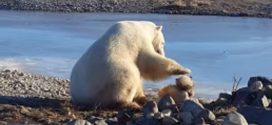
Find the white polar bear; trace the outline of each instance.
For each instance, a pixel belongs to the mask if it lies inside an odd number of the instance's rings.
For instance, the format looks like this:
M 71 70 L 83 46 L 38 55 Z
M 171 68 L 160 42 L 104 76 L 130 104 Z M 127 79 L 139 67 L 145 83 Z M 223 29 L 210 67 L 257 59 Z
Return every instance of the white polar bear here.
M 142 79 L 149 80 L 158 80 L 163 79 L 171 75 L 185 74 L 190 73 L 189 69 L 183 67 L 173 60 L 164 57 L 164 37 L 162 33 L 162 26 L 156 26 L 154 23 L 146 21 L 120 21 L 115 24 L 99 39 L 92 45 L 78 61 L 75 65 L 72 71 L 70 87 L 72 100 L 75 104 L 109 106 L 113 106 L 118 104 L 118 106 L 130 108 L 140 108 L 140 105 L 145 101 L 145 97 L 142 83 Z

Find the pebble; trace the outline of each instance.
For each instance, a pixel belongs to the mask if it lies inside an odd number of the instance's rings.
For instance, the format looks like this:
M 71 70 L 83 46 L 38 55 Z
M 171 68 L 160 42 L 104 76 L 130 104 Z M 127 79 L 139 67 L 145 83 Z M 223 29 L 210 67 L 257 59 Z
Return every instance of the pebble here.
M 31 97 L 37 97 L 55 99 L 68 99 L 70 98 L 69 91 L 69 80 L 63 80 L 58 78 L 39 75 L 33 75 L 21 72 L 16 70 L 11 70 L 8 69 L 4 70 L 0 70 L 0 95 L 10 96 Z

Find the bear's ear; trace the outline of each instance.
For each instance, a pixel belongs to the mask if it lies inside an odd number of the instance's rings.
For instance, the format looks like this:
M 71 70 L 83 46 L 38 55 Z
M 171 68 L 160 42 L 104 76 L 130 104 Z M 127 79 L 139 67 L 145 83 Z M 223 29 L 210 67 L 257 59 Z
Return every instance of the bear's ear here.
M 163 26 L 158 26 L 155 28 L 159 31 L 162 31 Z

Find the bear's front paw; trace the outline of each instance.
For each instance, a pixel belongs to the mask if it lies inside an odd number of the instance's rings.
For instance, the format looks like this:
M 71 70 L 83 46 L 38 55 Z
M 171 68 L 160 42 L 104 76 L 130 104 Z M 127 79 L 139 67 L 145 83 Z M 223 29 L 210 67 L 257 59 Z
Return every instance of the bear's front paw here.
M 138 104 L 143 105 L 147 102 L 147 97 L 143 96 L 142 97 L 138 97 L 134 99 Z
M 178 75 L 189 74 L 191 73 L 191 70 L 187 68 L 178 68 L 180 69 L 176 69 L 172 71 L 173 76 L 174 75 Z

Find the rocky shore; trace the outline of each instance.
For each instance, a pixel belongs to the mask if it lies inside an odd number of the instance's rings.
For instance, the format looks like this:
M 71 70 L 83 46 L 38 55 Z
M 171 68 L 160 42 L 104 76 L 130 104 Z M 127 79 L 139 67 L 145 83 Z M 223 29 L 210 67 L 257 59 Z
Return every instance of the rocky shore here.
M 238 88 L 239 80 L 234 81 L 233 91 L 231 94 L 225 93 L 221 93 L 218 98 L 218 99 L 211 102 L 195 98 L 192 93 L 190 96 L 181 99 L 178 94 L 175 98 L 167 95 L 158 96 L 157 92 L 146 92 L 149 101 L 146 103 L 140 111 L 125 109 L 104 109 L 84 107 L 79 107 L 74 105 L 70 102 L 69 89 L 69 80 L 65 80 L 54 77 L 50 77 L 25 73 L 14 70 L 4 69 L 6 70 L 0 70 L 0 125 L 15 124 L 48 124 L 52 125 L 57 124 L 80 125 L 182 125 L 241 125 L 246 125 L 250 124 L 259 125 L 270 125 L 272 113 L 272 105 L 271 101 L 272 97 L 272 80 L 265 77 L 252 77 L 249 79 L 247 87 Z M 193 83 L 186 77 L 181 78 L 176 81 L 178 88 L 173 85 L 169 85 L 178 89 L 179 87 L 183 89 L 174 92 L 183 93 L 186 91 L 190 92 L 195 90 Z
M 171 14 L 179 14 L 202 15 L 210 15 L 233 16 L 246 16 L 261 17 L 265 17 L 272 18 L 272 0 L 0 0 L 0 9 L 5 10 L 19 10 L 40 11 L 63 12 L 104 12 L 127 13 L 148 13 Z

